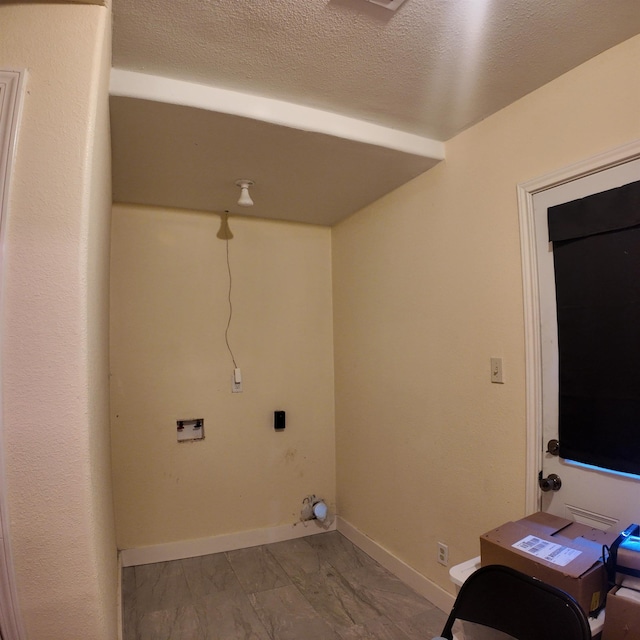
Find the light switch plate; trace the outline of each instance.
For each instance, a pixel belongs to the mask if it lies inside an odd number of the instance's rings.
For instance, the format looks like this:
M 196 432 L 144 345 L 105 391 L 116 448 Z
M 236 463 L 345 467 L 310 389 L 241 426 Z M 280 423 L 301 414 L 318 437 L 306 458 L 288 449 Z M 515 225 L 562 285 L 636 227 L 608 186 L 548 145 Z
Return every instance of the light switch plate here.
M 491 369 L 491 382 L 493 383 L 504 384 L 503 373 L 503 367 L 502 358 L 492 357 L 490 361 Z

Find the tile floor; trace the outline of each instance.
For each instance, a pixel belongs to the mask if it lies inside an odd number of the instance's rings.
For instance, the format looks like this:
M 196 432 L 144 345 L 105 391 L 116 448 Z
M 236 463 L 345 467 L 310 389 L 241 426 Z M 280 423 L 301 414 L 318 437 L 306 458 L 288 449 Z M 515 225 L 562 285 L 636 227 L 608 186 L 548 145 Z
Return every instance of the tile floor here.
M 252 548 L 169 562 L 125 568 L 123 574 L 123 602 L 124 640 L 428 640 L 440 633 L 446 618 L 445 614 L 404 584 L 337 532 L 328 532 L 304 538 Z

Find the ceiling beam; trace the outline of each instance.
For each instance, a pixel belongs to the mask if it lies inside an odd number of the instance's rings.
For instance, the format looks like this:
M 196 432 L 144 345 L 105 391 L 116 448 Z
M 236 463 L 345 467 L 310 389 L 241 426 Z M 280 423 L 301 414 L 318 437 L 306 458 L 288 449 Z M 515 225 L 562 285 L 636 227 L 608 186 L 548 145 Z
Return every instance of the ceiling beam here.
M 134 98 L 183 106 L 234 115 L 301 130 L 328 135 L 424 157 L 437 161 L 444 160 L 445 146 L 442 142 L 330 112 L 274 99 L 158 76 L 113 68 L 111 72 L 110 91 L 111 96 Z

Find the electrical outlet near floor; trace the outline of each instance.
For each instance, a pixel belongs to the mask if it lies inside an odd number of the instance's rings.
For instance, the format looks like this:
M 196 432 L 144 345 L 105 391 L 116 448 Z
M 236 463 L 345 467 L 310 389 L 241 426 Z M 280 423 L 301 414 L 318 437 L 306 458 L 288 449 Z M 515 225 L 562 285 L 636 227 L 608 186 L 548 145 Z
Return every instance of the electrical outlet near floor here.
M 448 547 L 445 543 L 437 542 L 437 562 L 444 566 L 448 566 Z

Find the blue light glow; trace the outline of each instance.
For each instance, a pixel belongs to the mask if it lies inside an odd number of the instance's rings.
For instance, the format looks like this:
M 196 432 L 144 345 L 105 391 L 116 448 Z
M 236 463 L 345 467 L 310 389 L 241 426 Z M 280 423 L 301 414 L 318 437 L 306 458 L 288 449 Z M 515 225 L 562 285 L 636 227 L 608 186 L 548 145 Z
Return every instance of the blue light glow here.
M 567 459 L 565 459 L 564 462 L 573 466 L 589 470 L 596 471 L 622 477 L 632 479 L 630 480 L 640 481 L 640 475 L 633 474 L 600 467 Z

